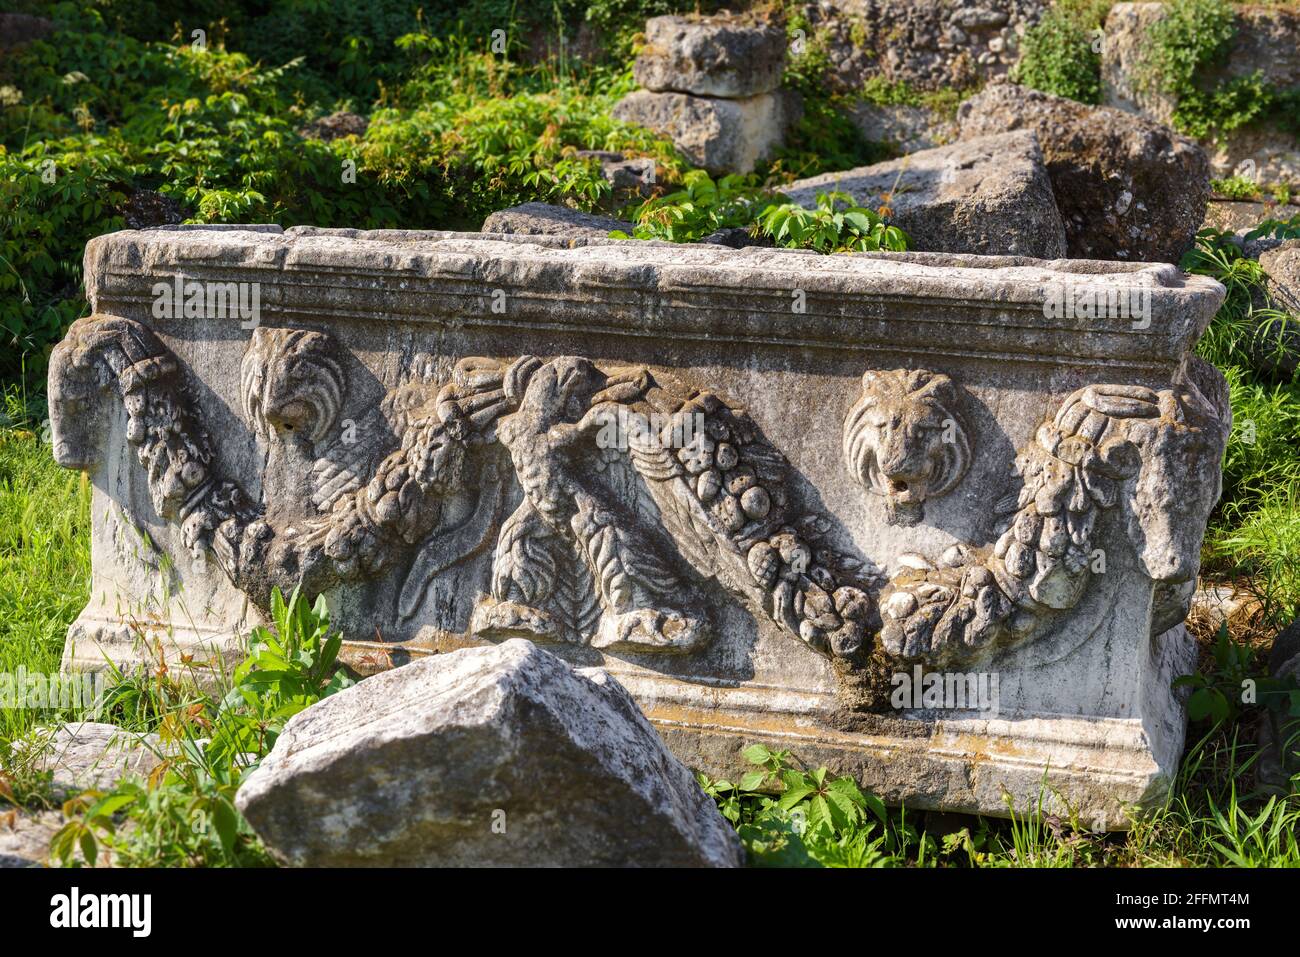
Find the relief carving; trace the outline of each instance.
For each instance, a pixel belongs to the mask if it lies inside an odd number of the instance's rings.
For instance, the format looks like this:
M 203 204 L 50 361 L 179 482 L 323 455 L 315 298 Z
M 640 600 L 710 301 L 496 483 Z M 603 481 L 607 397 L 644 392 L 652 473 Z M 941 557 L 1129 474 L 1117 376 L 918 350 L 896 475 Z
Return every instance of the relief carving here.
M 967 426 L 960 413 L 958 387 L 949 376 L 922 370 L 869 370 L 863 375 L 861 395 L 844 419 L 843 452 L 851 473 L 867 491 L 884 499 L 889 524 L 915 526 L 924 516 L 924 501 L 945 495 L 958 484 L 970 465 L 971 449 Z
M 536 638 L 587 642 L 609 650 L 692 651 L 713 635 L 698 583 L 712 579 L 792 635 L 826 655 L 853 657 L 873 629 L 874 607 L 858 575 L 861 565 L 827 543 L 828 519 L 793 508 L 786 485 L 788 464 L 745 414 L 707 393 L 680 394 L 660 387 L 645 368 L 602 370 L 583 358 L 462 359 L 445 385 L 420 380 L 399 386 L 380 403 L 397 445 L 364 475 L 331 438 L 347 382 L 329 335 L 260 329 L 242 362 L 241 391 L 250 425 L 262 438 L 306 442 L 317 458 L 312 499 L 318 514 L 304 521 L 284 521 L 212 471 L 212 448 L 175 358 L 148 328 L 130 320 L 95 315 L 78 321 L 54 353 L 51 392 L 57 459 L 84 468 L 99 454 L 94 434 L 76 435 L 76 410 L 113 385 L 128 409 L 128 440 L 145 466 L 158 515 L 181 526 L 185 543 L 196 554 L 210 553 L 235 585 L 264 608 L 273 586 L 321 591 L 335 584 L 380 576 L 404 560 L 410 564 L 400 603 L 402 615 L 412 615 L 431 577 L 495 544 L 490 594 L 475 613 L 471 629 L 482 635 L 525 633 Z M 602 448 L 596 437 L 619 411 L 666 416 L 665 435 L 633 428 L 624 447 Z M 511 472 L 524 499 L 509 520 L 499 521 Z M 697 419 L 702 424 L 680 448 L 668 440 Z
M 1196 386 L 1194 371 L 1172 389 L 1157 392 L 1140 386 L 1102 385 L 1076 390 L 1019 454 L 1014 465 L 1022 486 L 998 503 L 1004 529 L 991 549 L 954 546 L 937 565 L 915 560 L 887 586 L 881 597 L 882 643 L 889 656 L 941 666 L 962 663 L 981 653 L 1030 641 L 1056 616 L 1078 604 L 1105 557 L 1093 551 L 1099 523 L 1118 512 L 1144 572 L 1159 585 L 1183 583 L 1197 575 L 1200 531 L 1218 494 L 1218 481 L 1204 482 L 1199 476 L 1216 475 L 1231 421 L 1226 405 L 1209 401 Z M 1178 530 L 1195 527 L 1194 541 Z
M 1219 487 L 1187 476 L 1216 475 L 1228 428 L 1225 396 L 1201 393 L 1198 360 L 1190 360 L 1173 389 L 1098 384 L 1072 393 L 1015 459 L 1020 487 L 997 503 L 1004 527 L 992 547 L 955 546 L 936 564 L 914 555 L 877 596 L 861 562 L 834 547 L 831 520 L 796 501 L 790 465 L 746 413 L 710 393 L 665 386 L 643 367 L 602 369 L 583 357 L 463 358 L 445 383 L 424 375 L 401 384 L 380 401 L 364 440 L 344 440 L 337 427 L 349 386 L 337 343 L 326 333 L 263 329 L 251 341 L 241 369 L 241 394 L 250 425 L 264 440 L 304 443 L 314 479 L 296 494 L 314 505 L 305 520 L 283 519 L 219 474 L 210 440 L 175 356 L 141 323 L 98 314 L 78 321 L 52 355 L 51 404 L 55 459 L 68 467 L 89 468 L 100 452 L 92 405 L 105 390 L 117 393 L 127 412 L 126 437 L 147 475 L 157 515 L 180 526 L 187 548 L 213 557 L 237 588 L 265 608 L 272 586 L 322 591 L 336 584 L 402 573 L 399 616 L 414 616 L 430 583 L 443 571 L 492 551 L 490 585 L 473 612 L 469 630 L 481 636 L 577 642 L 612 651 L 694 652 L 712 640 L 710 581 L 821 654 L 859 664 L 871 654 L 877 629 L 887 657 L 944 666 L 1030 640 L 1080 601 L 1092 576 L 1098 524 L 1116 515 L 1143 572 L 1169 592 L 1196 574 L 1200 533 Z M 924 499 L 949 491 L 966 470 L 971 450 L 951 379 L 925 372 L 870 373 L 845 426 L 844 451 L 900 518 L 917 515 Z

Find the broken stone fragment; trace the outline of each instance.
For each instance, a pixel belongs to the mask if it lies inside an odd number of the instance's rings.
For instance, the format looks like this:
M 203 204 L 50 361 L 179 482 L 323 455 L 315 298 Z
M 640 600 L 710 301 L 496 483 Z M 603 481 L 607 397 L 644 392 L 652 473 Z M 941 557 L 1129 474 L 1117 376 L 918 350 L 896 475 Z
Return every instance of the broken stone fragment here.
M 143 734 L 127 731 L 112 724 L 91 722 L 61 725 L 47 741 L 42 743 L 38 765 L 41 769 L 52 773 L 52 787 L 56 792 L 71 795 L 88 790 L 109 790 L 126 775 L 147 776 L 160 762 L 160 740 L 156 734 Z
M 1209 194 L 1209 160 L 1200 145 L 1152 121 L 1115 109 L 1091 106 L 1006 83 L 992 85 L 959 107 L 960 137 L 965 140 L 1025 129 L 1036 134 L 1064 225 L 1069 258 L 1175 263 L 1191 246 L 1206 211 Z
M 634 65 L 634 76 L 642 87 L 655 92 L 674 92 L 721 98 L 744 98 L 775 91 L 780 85 L 787 44 L 784 32 L 776 26 L 765 24 L 747 24 L 727 18 L 661 16 L 648 19 L 645 30 L 646 41 Z
M 979 138 L 912 154 L 900 159 L 797 181 L 785 190 L 794 202 L 812 209 L 818 193 L 838 190 L 849 193 L 857 203 L 874 208 L 889 207 L 892 222 L 907 233 L 915 250 L 993 255 L 1016 255 L 1052 259 L 1065 256 L 1065 235 L 1039 147 L 1033 133 L 1022 131 Z
M 669 138 L 693 165 L 704 168 L 712 174 L 746 173 L 778 148 L 787 130 L 797 123 L 800 111 L 797 95 L 781 91 L 764 93 L 740 99 L 722 99 L 678 93 L 636 90 L 615 105 L 613 114 L 616 119 L 644 127 Z
M 466 649 L 438 655 L 371 678 L 292 717 L 270 754 L 240 789 L 236 803 L 277 859 L 299 866 L 738 866 L 744 859 L 739 840 L 688 770 L 670 753 L 625 689 L 601 669 L 575 669 L 524 639 L 514 639 L 492 647 Z
M 484 221 L 481 232 L 488 233 L 531 235 L 553 235 L 575 237 L 607 238 L 612 231 L 622 231 L 631 234 L 634 224 L 606 216 L 586 213 L 560 206 L 537 202 L 530 202 L 493 213 Z

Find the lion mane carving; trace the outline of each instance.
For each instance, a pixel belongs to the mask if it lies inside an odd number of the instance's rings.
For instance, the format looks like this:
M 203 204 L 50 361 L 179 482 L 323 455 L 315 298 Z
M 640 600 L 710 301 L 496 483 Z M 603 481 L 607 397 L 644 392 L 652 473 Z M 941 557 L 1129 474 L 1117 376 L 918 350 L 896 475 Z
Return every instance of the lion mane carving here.
M 959 412 L 959 389 L 950 377 L 925 370 L 868 370 L 862 377 L 862 393 L 845 418 L 842 450 L 851 473 L 866 490 L 884 498 L 890 524 L 912 526 L 923 518 L 923 501 L 951 492 L 965 474 L 971 461 L 967 425 Z

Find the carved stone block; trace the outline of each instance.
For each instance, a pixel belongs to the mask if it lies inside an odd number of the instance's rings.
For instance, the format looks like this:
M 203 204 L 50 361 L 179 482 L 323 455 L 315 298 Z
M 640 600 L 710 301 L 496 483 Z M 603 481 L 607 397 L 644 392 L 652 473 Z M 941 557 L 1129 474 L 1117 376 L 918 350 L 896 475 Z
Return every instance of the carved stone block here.
M 368 673 L 455 648 L 525 636 L 578 665 L 603 665 L 627 687 L 684 762 L 718 776 L 737 773 L 744 745 L 759 740 L 849 774 L 894 803 L 996 814 L 1044 798 L 1104 827 L 1125 827 L 1130 810 L 1163 794 L 1181 752 L 1186 719 L 1170 681 L 1191 667 L 1194 648 L 1182 627 L 1230 421 L 1222 376 L 1189 353 L 1224 295 L 1218 283 L 1158 265 L 916 254 L 821 257 L 798 252 L 528 236 L 246 227 L 165 229 L 104 235 L 86 248 L 86 283 L 94 314 L 77 322 L 52 356 L 50 390 L 54 453 L 61 465 L 88 470 L 94 486 L 92 599 L 67 636 L 67 669 L 234 656 L 276 586 L 325 593 L 354 668 Z

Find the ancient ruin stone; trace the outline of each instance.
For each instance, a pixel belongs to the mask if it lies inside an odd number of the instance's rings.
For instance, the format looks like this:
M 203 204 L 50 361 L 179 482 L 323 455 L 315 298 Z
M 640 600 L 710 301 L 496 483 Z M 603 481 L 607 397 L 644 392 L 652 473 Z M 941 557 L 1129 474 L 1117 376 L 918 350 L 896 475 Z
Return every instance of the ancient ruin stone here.
M 848 115 L 865 140 L 870 142 L 886 144 L 901 154 L 912 153 L 946 144 L 957 138 L 956 124 L 937 115 L 935 111 L 923 107 L 906 105 L 879 105 L 866 102 L 852 104 Z
M 784 190 L 794 202 L 813 208 L 818 192 L 846 191 L 859 203 L 873 208 L 885 206 L 892 212 L 892 221 L 907 233 L 914 249 L 926 251 L 1015 255 L 1052 259 L 1066 255 L 1065 235 L 1040 150 L 1032 132 L 1020 132 L 978 138 L 841 173 L 832 173 L 797 181 Z
M 715 777 L 744 773 L 741 746 L 757 740 L 855 778 L 891 803 L 992 814 L 1061 800 L 1094 826 L 1126 827 L 1130 807 L 1162 796 L 1182 754 L 1185 715 L 1170 682 L 1194 666 L 1194 646 L 1181 628 L 1230 423 L 1225 380 L 1190 352 L 1223 299 L 1223 287 L 1170 266 L 925 253 L 819 256 L 807 251 L 536 236 L 263 227 L 167 228 L 97 237 L 87 248 L 85 279 L 92 310 L 51 354 L 51 447 L 58 463 L 90 472 L 93 575 L 88 606 L 68 630 L 67 668 L 237 657 L 275 587 L 325 594 L 350 663 L 366 674 L 433 654 L 526 637 L 574 665 L 601 665 L 629 692 L 682 761 Z M 937 699 L 892 694 L 917 668 L 950 679 Z
M 1300 719 L 1267 710 L 1259 728 L 1260 753 L 1256 777 L 1259 784 L 1268 793 L 1287 795 L 1292 793 L 1292 779 L 1300 770 Z M 1269 670 L 1272 677 L 1284 685 L 1300 686 L 1300 617 L 1275 635 L 1269 662 Z
M 1254 349 L 1256 361 L 1263 372 L 1290 379 L 1300 365 L 1300 307 L 1300 240 L 1289 240 L 1259 254 L 1257 259 L 1267 275 L 1262 305 L 1286 313 L 1293 318 L 1284 328 L 1269 318 L 1263 320 L 1257 333 L 1257 342 Z
M 1115 109 L 1097 107 L 1008 84 L 995 84 L 961 105 L 958 115 L 961 138 L 967 139 L 1015 130 L 1030 130 L 1037 135 L 1065 227 L 1069 257 L 1079 258 L 1177 263 L 1192 243 L 1205 214 L 1209 193 L 1209 165 L 1205 152 L 1196 143 L 1146 119 Z
M 328 142 L 347 136 L 364 137 L 370 123 L 366 117 L 346 111 L 339 111 L 306 124 L 299 132 L 303 137 Z
M 1151 29 L 1167 15 L 1165 3 L 1115 3 L 1106 18 L 1102 63 L 1103 103 L 1172 125 L 1176 99 L 1162 89 L 1146 63 L 1153 44 Z M 1300 12 L 1292 7 L 1270 4 L 1232 4 L 1234 33 L 1220 62 L 1199 67 L 1196 80 L 1209 90 L 1220 82 L 1262 74 L 1265 82 L 1283 90 L 1300 86 Z M 1203 142 L 1210 155 L 1212 176 L 1219 179 L 1239 173 L 1264 184 L 1293 183 L 1300 179 L 1300 147 L 1294 131 L 1271 122 L 1256 122 Z
M 660 16 L 647 20 L 644 41 L 634 65 L 634 77 L 643 88 L 656 92 L 674 92 L 721 98 L 745 98 L 774 91 L 780 86 L 785 60 L 787 41 L 783 30 L 774 25 L 739 21 L 723 17 Z
M 42 867 L 47 866 L 51 840 L 63 824 L 63 816 L 59 811 L 49 810 L 32 812 L 6 808 L 0 810 L 0 869 Z
M 61 725 L 47 741 L 41 741 L 41 754 L 36 764 L 41 768 L 52 773 L 51 785 L 58 792 L 71 795 L 88 790 L 109 790 L 123 777 L 129 775 L 145 777 L 161 762 L 162 746 L 157 735 L 128 732 L 112 724 L 91 722 Z
M 487 233 L 566 236 L 570 237 L 607 238 L 612 231 L 620 231 L 631 234 L 634 224 L 606 216 L 586 213 L 565 207 L 537 202 L 530 202 L 490 214 L 483 223 L 482 232 Z
M 1019 39 L 1025 29 L 1039 20 L 1049 4 L 1044 0 L 1002 0 L 974 5 L 966 0 L 856 0 L 852 3 L 807 3 L 799 10 L 809 27 L 807 39 L 826 53 L 829 85 L 840 92 L 857 93 L 869 79 L 878 78 L 919 91 L 967 89 L 1006 75 L 1019 58 Z
M 528 641 L 513 639 L 494 647 L 459 650 L 373 677 L 292 717 L 269 755 L 241 787 L 236 804 L 278 859 L 297 866 L 738 866 L 744 858 L 738 838 L 687 769 L 669 752 L 628 693 L 602 669 L 577 670 Z
M 670 139 L 692 164 L 715 174 L 751 171 L 759 161 L 768 157 L 781 143 L 787 130 L 799 120 L 799 103 L 796 95 L 783 92 L 760 94 L 742 99 L 720 99 L 669 92 L 661 93 L 638 89 L 622 99 L 612 111 L 615 118 L 647 128 Z
M 186 214 L 183 206 L 177 201 L 153 190 L 137 189 L 129 193 L 126 200 L 119 209 L 127 228 L 138 229 L 164 225 L 175 225 L 181 223 Z

